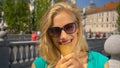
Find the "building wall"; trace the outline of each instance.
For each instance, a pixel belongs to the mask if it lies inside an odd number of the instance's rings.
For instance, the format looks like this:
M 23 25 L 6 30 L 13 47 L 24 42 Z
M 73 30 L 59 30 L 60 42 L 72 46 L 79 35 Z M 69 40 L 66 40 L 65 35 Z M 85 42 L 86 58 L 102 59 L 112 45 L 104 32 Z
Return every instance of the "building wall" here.
M 90 31 L 95 32 L 114 32 L 117 28 L 117 22 L 116 24 L 117 16 L 117 12 L 114 10 L 111 10 L 107 11 L 103 11 L 90 14 L 86 15 L 85 23 L 86 23 L 85 27 L 85 31 L 88 32 Z

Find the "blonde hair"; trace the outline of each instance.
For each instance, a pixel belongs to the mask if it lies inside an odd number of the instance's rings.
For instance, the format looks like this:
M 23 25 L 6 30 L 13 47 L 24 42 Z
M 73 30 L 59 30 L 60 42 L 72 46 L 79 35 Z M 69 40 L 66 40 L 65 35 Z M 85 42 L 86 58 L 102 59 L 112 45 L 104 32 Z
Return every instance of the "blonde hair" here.
M 55 5 L 50 7 L 43 17 L 42 20 L 40 27 L 41 34 L 40 45 L 39 44 L 40 48 L 39 47 L 40 51 L 40 55 L 48 62 L 48 64 L 53 66 L 54 67 L 60 58 L 61 57 L 60 53 L 58 49 L 54 44 L 50 37 L 49 36 L 47 32 L 48 28 L 52 26 L 53 24 L 53 19 L 55 15 L 62 11 L 68 11 L 74 15 L 76 19 L 78 26 L 78 38 L 77 38 L 78 40 L 76 44 L 75 51 L 75 52 L 86 51 L 88 50 L 88 45 L 87 45 L 85 40 L 83 36 L 83 32 L 81 20 L 80 15 L 80 10 L 73 4 L 72 4 L 65 2 L 61 2 L 56 4 Z

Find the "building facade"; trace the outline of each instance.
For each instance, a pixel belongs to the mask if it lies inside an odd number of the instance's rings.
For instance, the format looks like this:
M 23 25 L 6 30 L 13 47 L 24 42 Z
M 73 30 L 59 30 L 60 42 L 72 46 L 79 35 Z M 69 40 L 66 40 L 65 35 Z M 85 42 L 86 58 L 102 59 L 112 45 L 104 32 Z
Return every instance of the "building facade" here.
M 85 27 L 84 25 L 85 32 L 95 32 L 96 34 L 96 32 L 111 33 L 112 31 L 112 33 L 116 31 L 117 29 L 117 23 L 116 22 L 118 14 L 117 15 L 116 9 L 119 3 L 120 2 L 110 2 L 105 5 L 101 7 L 91 8 L 93 9 L 87 10 L 86 15 L 86 17 L 84 21 L 85 23 Z

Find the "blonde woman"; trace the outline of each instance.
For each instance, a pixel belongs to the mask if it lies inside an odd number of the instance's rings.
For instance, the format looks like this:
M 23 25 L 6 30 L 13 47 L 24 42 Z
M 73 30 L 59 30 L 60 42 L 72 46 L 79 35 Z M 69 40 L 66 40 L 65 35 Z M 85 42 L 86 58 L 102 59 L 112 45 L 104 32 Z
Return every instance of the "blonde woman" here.
M 42 22 L 40 28 L 41 33 L 40 48 L 40 57 L 34 60 L 33 65 L 32 63 L 32 68 L 108 68 L 108 64 L 107 62 L 108 58 L 97 52 L 91 51 L 89 51 L 88 46 L 83 36 L 82 25 L 80 16 L 80 12 L 76 6 L 72 4 L 66 3 L 68 2 L 60 2 L 49 8 L 49 9 L 45 14 L 43 17 Z M 62 51 L 64 50 L 68 51 L 69 50 L 71 51 L 69 54 L 65 55 L 62 54 Z M 64 49 L 64 46 L 69 46 L 68 50 L 67 49 Z M 61 49 L 61 47 L 62 45 L 63 47 L 63 49 Z

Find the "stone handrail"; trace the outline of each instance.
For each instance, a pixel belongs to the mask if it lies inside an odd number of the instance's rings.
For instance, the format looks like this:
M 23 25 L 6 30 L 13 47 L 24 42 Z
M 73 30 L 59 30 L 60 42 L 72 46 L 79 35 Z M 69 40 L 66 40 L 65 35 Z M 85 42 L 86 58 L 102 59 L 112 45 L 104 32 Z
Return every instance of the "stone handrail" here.
M 27 41 L 23 40 L 15 41 L 9 40 L 7 37 L 7 33 L 4 31 L 0 31 L 0 68 L 30 68 L 31 65 L 34 59 L 38 57 L 39 55 L 37 46 L 39 42 L 37 41 Z
M 38 50 L 37 49 L 38 41 L 18 41 L 14 42 L 10 41 L 4 41 L 0 42 L 0 67 L 3 68 L 29 68 L 30 67 L 33 60 L 39 56 Z

